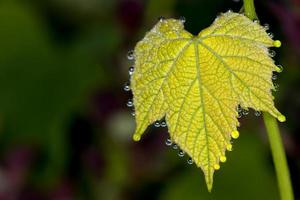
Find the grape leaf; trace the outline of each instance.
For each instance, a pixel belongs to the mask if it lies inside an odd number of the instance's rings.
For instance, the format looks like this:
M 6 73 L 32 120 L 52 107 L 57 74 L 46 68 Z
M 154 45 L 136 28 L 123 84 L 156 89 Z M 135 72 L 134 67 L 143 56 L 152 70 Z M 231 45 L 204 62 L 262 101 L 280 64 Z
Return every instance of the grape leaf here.
M 217 18 L 211 26 L 203 30 L 195 37 L 184 29 L 183 21 L 174 19 L 160 20 L 154 27 L 136 46 L 134 50 L 135 64 L 135 70 L 131 80 L 131 85 L 136 115 L 136 130 L 132 139 L 138 141 L 147 127 L 155 121 L 165 117 L 171 139 L 192 158 L 197 166 L 203 170 L 209 192 L 212 187 L 214 171 L 220 168 L 219 162 L 226 162 L 225 151 L 232 150 L 231 139 L 239 136 L 237 129 L 239 125 L 237 109 L 239 105 L 244 109 L 252 108 L 256 110 L 268 112 L 280 121 L 285 121 L 285 117 L 274 107 L 273 98 L 271 91 L 274 87 L 272 81 L 272 73 L 279 70 L 269 54 L 268 47 L 280 47 L 280 40 L 273 41 L 262 26 L 241 14 L 228 11 Z

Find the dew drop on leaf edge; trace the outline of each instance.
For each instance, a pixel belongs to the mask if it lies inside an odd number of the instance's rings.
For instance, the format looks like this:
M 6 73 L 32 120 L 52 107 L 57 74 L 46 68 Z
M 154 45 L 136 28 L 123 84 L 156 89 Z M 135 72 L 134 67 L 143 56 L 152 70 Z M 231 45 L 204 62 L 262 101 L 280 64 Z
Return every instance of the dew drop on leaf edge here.
M 180 16 L 179 20 L 180 20 L 181 23 L 185 23 L 186 21 L 185 17 L 184 16 Z
M 131 76 L 132 75 L 134 71 L 134 67 L 132 66 L 131 66 L 128 71 L 129 75 Z
M 174 144 L 173 143 L 172 148 L 176 150 L 177 148 L 178 150 L 178 145 L 176 144 Z
M 135 51 L 132 50 L 128 51 L 127 56 L 128 60 L 133 60 L 134 58 L 134 52 Z
M 171 139 L 169 138 L 167 139 L 166 139 L 165 143 L 167 146 L 171 146 L 173 143 Z
M 162 127 L 166 127 L 167 125 L 165 121 L 162 121 L 160 125 Z
M 128 99 L 127 103 L 127 107 L 133 107 L 133 103 L 132 99 Z
M 243 116 L 244 115 L 248 115 L 249 113 L 249 111 L 245 109 L 242 111 Z
M 157 120 L 154 124 L 155 127 L 158 128 L 160 127 L 160 122 L 158 121 Z
M 260 22 L 260 21 L 256 19 L 252 22 L 259 24 Z
M 254 115 L 255 113 L 255 116 L 259 117 L 261 114 L 261 112 L 259 111 L 255 111 Z
M 274 35 L 273 33 L 268 33 L 268 35 L 271 39 L 275 36 Z
M 162 16 L 161 15 L 158 19 L 159 22 L 163 22 L 165 19 L 166 18 Z
M 192 158 L 188 158 L 187 161 L 188 164 L 191 165 L 193 164 L 193 159 Z
M 241 119 L 240 118 L 242 117 L 242 113 L 240 112 L 238 112 L 238 114 L 237 118 Z
M 277 53 L 273 50 L 269 50 L 269 53 L 270 57 L 274 57 L 276 54 Z
M 179 150 L 178 155 L 179 157 L 183 157 L 185 154 L 186 153 L 182 150 Z
M 237 107 L 237 112 L 241 112 L 242 110 L 241 106 L 239 104 Z
M 270 27 L 269 24 L 264 24 L 264 26 L 263 26 L 266 31 L 269 30 Z
M 129 90 L 130 92 L 130 86 L 128 82 L 124 84 L 124 89 L 123 87 L 124 91 L 128 92 Z

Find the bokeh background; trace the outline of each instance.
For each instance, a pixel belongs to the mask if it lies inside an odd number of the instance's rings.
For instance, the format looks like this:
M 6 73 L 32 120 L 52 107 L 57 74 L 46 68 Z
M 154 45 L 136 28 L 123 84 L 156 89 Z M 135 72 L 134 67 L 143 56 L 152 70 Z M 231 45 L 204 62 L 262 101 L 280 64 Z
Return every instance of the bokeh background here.
M 131 109 L 126 107 L 126 102 L 132 95 L 123 91 L 123 85 L 129 79 L 128 70 L 133 61 L 127 61 L 127 53 L 157 21 L 160 16 L 178 18 L 183 15 L 186 19 L 186 29 L 196 34 L 202 29 L 210 25 L 215 16 L 230 9 L 238 13 L 243 3 L 237 0 L 114 0 L 1 0 L 0 5 L 0 200 L 157 200 L 197 200 L 201 199 L 232 200 L 278 200 L 279 196 L 274 168 L 267 138 L 261 116 L 255 116 L 253 110 L 246 116 L 241 118 L 241 137 L 234 142 L 234 152 L 227 153 L 228 160 L 215 175 L 213 192 L 209 194 L 206 188 L 202 172 L 193 165 L 187 164 L 187 157 L 179 158 L 177 150 L 165 145 L 165 141 L 168 137 L 167 129 L 150 127 L 140 143 L 135 143 L 131 139 L 135 124 Z M 276 63 L 283 66 L 284 70 L 275 81 L 279 86 L 276 96 L 276 106 L 287 116 L 287 122 L 279 124 L 283 137 L 296 198 L 300 199 L 300 51 L 300 0 L 267 0 L 256 2 L 257 13 L 262 24 L 268 23 L 275 38 L 282 41 L 282 47 L 276 50 Z

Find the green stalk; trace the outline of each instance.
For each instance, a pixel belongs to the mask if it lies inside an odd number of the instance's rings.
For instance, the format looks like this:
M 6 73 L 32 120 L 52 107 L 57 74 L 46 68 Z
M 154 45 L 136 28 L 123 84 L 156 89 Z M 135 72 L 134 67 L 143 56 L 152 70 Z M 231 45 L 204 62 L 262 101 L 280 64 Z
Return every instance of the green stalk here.
M 291 183 L 290 179 L 290 175 L 287 162 L 285 153 L 280 133 L 277 122 L 277 120 L 269 114 L 268 113 L 264 113 L 263 115 L 264 121 L 268 135 L 269 141 L 270 143 L 273 160 L 275 167 L 280 195 L 282 200 L 294 200 L 293 192 Z M 245 15 L 252 20 L 257 19 L 257 16 L 255 10 L 254 1 L 252 0 L 244 0 L 244 5 Z
M 282 200 L 292 200 L 294 199 L 293 194 L 289 171 L 285 154 L 284 149 L 281 138 L 280 133 L 276 119 L 269 114 L 268 113 L 264 113 L 263 115 L 264 121 L 267 131 L 271 148 L 271 150 L 276 171 L 278 183 L 279 188 L 281 197 Z
M 244 7 L 245 15 L 249 18 L 253 20 L 257 19 L 256 11 L 255 10 L 254 1 L 252 0 L 244 0 Z

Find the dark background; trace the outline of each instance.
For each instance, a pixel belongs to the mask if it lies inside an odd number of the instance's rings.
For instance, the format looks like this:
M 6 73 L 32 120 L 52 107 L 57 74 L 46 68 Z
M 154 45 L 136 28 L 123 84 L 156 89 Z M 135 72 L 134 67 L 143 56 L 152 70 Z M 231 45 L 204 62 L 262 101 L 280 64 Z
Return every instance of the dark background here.
M 138 144 L 131 140 L 135 125 L 131 110 L 125 106 L 130 94 L 123 91 L 123 85 L 128 79 L 128 69 L 132 63 L 125 58 L 128 50 L 133 49 L 136 43 L 156 22 L 159 16 L 178 18 L 183 15 L 186 19 L 186 29 L 196 34 L 202 29 L 210 25 L 218 13 L 231 9 L 238 13 L 243 2 L 226 0 L 147 0 L 1 0 L 0 5 L 0 200 L 71 200 L 75 199 L 92 200 L 133 200 L 137 199 L 182 200 L 198 200 L 202 199 L 231 200 L 277 200 L 279 196 L 274 168 L 262 117 L 256 117 L 253 111 L 247 116 L 240 119 L 242 125 L 240 138 L 234 142 L 234 151 L 228 154 L 228 160 L 215 175 L 213 191 L 208 194 L 202 172 L 193 165 L 187 165 L 186 158 L 177 157 L 178 151 L 168 147 L 164 144 L 168 134 L 166 129 L 151 127 Z M 277 55 L 274 60 L 285 68 L 275 81 L 280 86 L 275 95 L 275 104 L 287 118 L 287 122 L 280 124 L 281 131 L 287 154 L 295 195 L 300 199 L 300 67 L 300 1 L 296 0 L 256 1 L 257 12 L 262 24 L 268 23 L 275 38 L 282 41 L 282 48 L 276 49 Z

